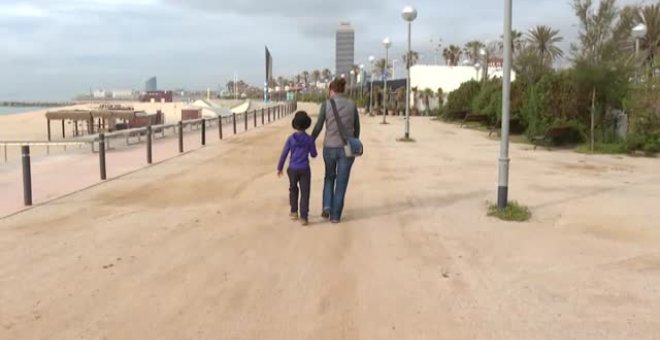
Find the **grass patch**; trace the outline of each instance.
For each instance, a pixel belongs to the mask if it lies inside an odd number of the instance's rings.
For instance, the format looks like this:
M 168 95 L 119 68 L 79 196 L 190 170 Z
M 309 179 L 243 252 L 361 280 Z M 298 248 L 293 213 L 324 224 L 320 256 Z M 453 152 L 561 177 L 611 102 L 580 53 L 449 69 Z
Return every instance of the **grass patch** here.
M 622 143 L 596 143 L 594 146 L 594 154 L 623 154 L 627 153 L 626 145 Z M 591 154 L 591 148 L 590 144 L 583 144 L 578 146 L 575 150 L 576 152 L 586 154 Z
M 532 216 L 530 209 L 514 201 L 509 203 L 506 208 L 502 210 L 498 209 L 497 204 L 489 204 L 488 212 L 488 216 L 495 217 L 505 221 L 521 222 L 525 222 L 530 220 Z
M 411 138 L 401 138 L 397 139 L 398 142 L 409 143 L 415 143 L 416 141 L 415 139 Z

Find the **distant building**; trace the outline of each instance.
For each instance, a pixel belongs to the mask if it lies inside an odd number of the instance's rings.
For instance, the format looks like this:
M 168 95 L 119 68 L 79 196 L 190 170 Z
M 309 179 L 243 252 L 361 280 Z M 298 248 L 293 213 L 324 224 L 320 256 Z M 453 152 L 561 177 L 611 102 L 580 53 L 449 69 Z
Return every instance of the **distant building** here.
M 157 78 L 155 77 L 153 77 L 146 81 L 145 86 L 145 92 L 153 92 L 158 90 L 157 83 Z
M 173 92 L 171 91 L 148 91 L 139 99 L 143 102 L 155 102 L 166 103 L 173 102 Z
M 132 99 L 133 97 L 133 91 L 131 90 L 113 90 L 112 94 L 112 98 L 115 99 Z
M 354 64 L 354 55 L 355 33 L 349 22 L 342 22 L 336 32 L 336 76 L 339 77 L 343 76 L 348 77 Z
M 107 93 L 105 90 L 101 89 L 97 90 L 94 90 L 92 93 L 92 97 L 95 99 L 103 99 L 107 98 Z

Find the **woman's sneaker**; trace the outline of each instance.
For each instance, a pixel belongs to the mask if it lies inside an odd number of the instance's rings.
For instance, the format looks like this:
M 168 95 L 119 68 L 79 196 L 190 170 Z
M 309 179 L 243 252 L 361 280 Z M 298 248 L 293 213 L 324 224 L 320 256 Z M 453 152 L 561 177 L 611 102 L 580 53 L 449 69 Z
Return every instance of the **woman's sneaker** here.
M 307 218 L 302 218 L 301 221 L 302 226 L 308 226 L 309 224 L 309 222 Z
M 323 210 L 322 214 L 321 216 L 326 219 L 329 219 L 330 217 L 330 211 L 328 210 Z
M 291 220 L 298 220 L 299 218 L 298 213 L 291 213 L 290 216 Z

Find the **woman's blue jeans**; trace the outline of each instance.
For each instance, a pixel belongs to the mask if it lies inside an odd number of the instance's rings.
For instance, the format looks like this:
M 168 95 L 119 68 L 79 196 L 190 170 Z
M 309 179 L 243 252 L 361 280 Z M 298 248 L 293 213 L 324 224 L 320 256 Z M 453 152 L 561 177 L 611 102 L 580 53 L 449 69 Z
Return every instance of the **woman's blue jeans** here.
M 326 147 L 323 151 L 325 166 L 325 179 L 323 193 L 323 210 L 330 213 L 330 220 L 340 221 L 344 206 L 344 202 L 354 158 L 347 158 L 343 147 L 335 148 Z

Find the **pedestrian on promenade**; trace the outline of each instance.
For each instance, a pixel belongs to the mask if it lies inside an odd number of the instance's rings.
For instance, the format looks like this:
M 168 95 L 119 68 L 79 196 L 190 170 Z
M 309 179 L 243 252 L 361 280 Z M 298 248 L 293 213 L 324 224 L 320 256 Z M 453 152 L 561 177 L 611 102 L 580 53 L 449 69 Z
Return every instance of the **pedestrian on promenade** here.
M 360 126 L 358 110 L 356 104 L 344 95 L 347 80 L 339 78 L 331 82 L 329 89 L 331 98 L 321 105 L 319 117 L 312 134 L 313 139 L 317 139 L 325 125 L 326 131 L 323 146 L 323 154 L 325 165 L 325 177 L 323 195 L 322 216 L 334 223 L 340 223 L 344 207 L 344 203 L 354 158 L 345 153 L 346 140 L 350 137 L 360 138 Z M 338 122 L 335 117 L 340 118 Z
M 311 171 L 308 157 L 317 158 L 317 151 L 313 138 L 306 133 L 312 122 L 308 114 L 304 111 L 297 111 L 292 122 L 292 128 L 297 131 L 287 139 L 278 164 L 278 176 L 282 178 L 284 165 L 287 158 L 290 154 L 289 166 L 287 170 L 290 184 L 289 191 L 291 219 L 296 220 L 300 218 L 301 222 L 306 227 L 309 223 L 309 209 L 311 178 Z

